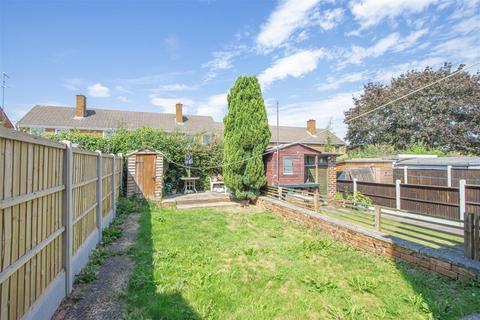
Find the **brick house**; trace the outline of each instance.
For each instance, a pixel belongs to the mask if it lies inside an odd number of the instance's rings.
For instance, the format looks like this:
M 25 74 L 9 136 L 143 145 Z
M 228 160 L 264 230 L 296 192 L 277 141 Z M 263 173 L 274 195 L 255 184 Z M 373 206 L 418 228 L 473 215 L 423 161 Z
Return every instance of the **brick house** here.
M 14 126 L 13 124 L 4 111 L 2 107 L 0 107 L 0 126 L 2 126 L 8 128 L 14 128 Z
M 64 131 L 75 130 L 87 134 L 107 137 L 113 134 L 116 129 L 122 128 L 128 130 L 133 130 L 144 127 L 164 130 L 166 133 L 179 132 L 199 136 L 202 143 L 208 143 L 212 140 L 212 135 L 218 133 L 218 127 L 211 116 L 189 115 L 183 114 L 183 106 L 180 102 L 176 104 L 176 110 L 175 114 L 167 113 L 144 112 L 104 109 L 87 107 L 87 100 L 85 96 L 81 95 L 76 95 L 76 107 L 58 106 L 50 106 L 38 105 L 33 107 L 23 118 L 18 121 L 17 126 L 18 130 L 39 135 L 45 133 L 54 133 Z
M 297 143 L 286 145 L 279 145 L 278 152 L 276 147 L 271 147 L 266 151 L 272 151 L 264 156 L 265 171 L 268 185 L 275 185 L 293 188 L 306 189 L 319 189 L 320 194 L 330 196 L 334 196 L 336 192 L 336 157 L 339 155 L 335 153 L 321 152 L 304 144 Z

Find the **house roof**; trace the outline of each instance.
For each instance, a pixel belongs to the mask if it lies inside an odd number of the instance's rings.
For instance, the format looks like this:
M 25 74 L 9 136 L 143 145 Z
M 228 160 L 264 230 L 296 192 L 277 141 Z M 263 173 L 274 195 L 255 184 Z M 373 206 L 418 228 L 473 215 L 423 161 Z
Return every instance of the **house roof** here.
M 17 123 L 17 127 L 48 127 L 61 129 L 65 128 L 69 128 L 93 130 L 103 130 L 119 128 L 134 129 L 145 127 L 160 129 L 168 132 L 172 132 L 177 130 L 198 133 L 209 131 L 214 127 L 214 121 L 212 117 L 208 116 L 184 115 L 184 122 L 178 125 L 175 120 L 175 114 L 165 113 L 143 112 L 90 108 L 87 109 L 87 116 L 83 118 L 75 118 L 75 107 L 44 106 L 36 105 Z
M 55 106 L 37 105 L 32 108 L 22 119 L 17 122 L 18 127 L 27 127 L 31 128 L 40 127 L 45 128 L 91 130 L 105 130 L 119 128 L 124 128 L 128 130 L 132 130 L 143 127 L 161 129 L 167 132 L 180 131 L 195 133 L 210 132 L 212 131 L 223 132 L 223 122 L 215 122 L 211 116 L 188 115 L 184 115 L 184 122 L 178 125 L 175 120 L 175 114 L 165 113 L 143 112 L 93 108 L 87 108 L 87 117 L 81 118 L 75 118 L 75 107 Z M 297 142 L 305 144 L 320 144 L 345 145 L 345 143 L 327 129 L 317 129 L 317 134 L 313 135 L 308 132 L 305 127 L 301 127 L 279 126 L 279 143 L 286 144 Z M 277 126 L 270 126 L 271 136 L 271 143 L 277 143 Z
M 419 158 L 403 160 L 397 162 L 396 165 L 397 167 L 410 166 L 428 166 L 432 167 L 439 166 L 446 166 L 450 165 L 453 167 L 465 167 L 463 168 L 471 167 L 475 167 L 480 168 L 480 157 L 439 157 L 437 158 Z
M 299 145 L 309 150 L 314 153 L 320 154 L 327 155 L 339 156 L 340 154 L 339 153 L 323 152 L 317 150 L 313 148 L 306 144 L 300 143 L 291 143 L 289 144 L 279 144 L 278 147 L 280 150 L 287 149 L 294 146 Z M 271 146 L 266 149 L 266 151 L 273 151 L 277 149 L 277 146 Z
M 2 107 L 0 107 L 0 125 L 1 125 L 8 128 L 14 128 L 14 126 L 13 124 L 4 111 Z
M 321 128 L 317 128 L 317 132 L 316 135 L 313 135 L 308 132 L 305 127 L 301 127 L 279 126 L 278 134 L 279 138 L 277 139 L 277 126 L 270 126 L 271 136 L 271 142 L 274 143 L 278 142 L 281 143 L 288 143 L 299 142 L 303 144 L 324 144 L 341 145 L 345 145 L 345 142 L 332 133 L 327 129 Z

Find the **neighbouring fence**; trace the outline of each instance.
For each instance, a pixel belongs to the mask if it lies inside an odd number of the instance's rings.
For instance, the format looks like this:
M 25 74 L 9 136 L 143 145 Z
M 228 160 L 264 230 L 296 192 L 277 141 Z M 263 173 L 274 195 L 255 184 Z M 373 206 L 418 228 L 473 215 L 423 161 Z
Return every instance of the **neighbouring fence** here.
M 359 192 L 371 198 L 374 204 L 406 211 L 444 218 L 454 220 L 464 220 L 464 212 L 476 213 L 480 213 L 480 185 L 467 185 L 461 182 L 459 187 L 452 187 L 425 185 L 404 184 L 397 180 L 395 184 L 390 184 L 366 182 L 362 182 L 354 180 L 337 180 L 337 191 L 348 194 L 353 194 Z
M 317 211 L 320 205 L 326 203 L 327 197 L 320 194 L 318 190 L 314 192 L 284 187 L 271 186 L 267 186 L 263 189 L 263 193 L 268 196 L 282 200 L 304 208 Z
M 269 198 L 283 201 L 305 209 L 314 211 L 365 228 L 383 232 L 403 239 L 429 247 L 447 249 L 457 255 L 480 261 L 480 242 L 479 237 L 480 233 L 479 220 L 480 214 L 465 213 L 466 222 L 460 221 L 454 221 L 440 217 L 435 217 L 394 209 L 390 209 L 379 205 L 373 206 L 367 206 L 348 200 L 340 201 L 336 200 L 332 202 L 334 205 L 319 206 L 315 207 L 314 202 L 314 194 L 302 193 L 293 193 L 289 190 L 277 187 L 268 187 L 263 190 L 263 195 Z
M 480 185 L 480 169 L 453 168 L 449 166 L 428 169 L 415 167 L 411 168 L 407 166 L 393 169 L 393 181 L 397 180 L 401 180 L 401 183 L 452 187 L 459 187 L 459 180 L 465 180 L 468 185 Z
M 101 239 L 101 230 L 109 224 L 115 213 L 115 208 L 120 192 L 120 183 L 122 175 L 122 157 L 86 151 L 75 148 L 69 143 L 59 143 L 25 134 L 5 128 L 0 129 L 0 319 L 47 319 L 51 317 L 63 298 L 71 292 L 73 277 L 78 274 L 88 261 L 89 255 Z

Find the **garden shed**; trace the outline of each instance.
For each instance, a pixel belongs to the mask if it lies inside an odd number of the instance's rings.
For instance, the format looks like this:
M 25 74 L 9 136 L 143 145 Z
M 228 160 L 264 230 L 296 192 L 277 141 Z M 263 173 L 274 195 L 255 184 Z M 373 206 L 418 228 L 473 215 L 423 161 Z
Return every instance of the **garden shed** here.
M 127 196 L 131 196 L 135 195 L 138 197 L 153 200 L 161 200 L 164 186 L 163 179 L 165 167 L 164 163 L 165 159 L 161 152 L 153 149 L 143 148 L 127 154 Z

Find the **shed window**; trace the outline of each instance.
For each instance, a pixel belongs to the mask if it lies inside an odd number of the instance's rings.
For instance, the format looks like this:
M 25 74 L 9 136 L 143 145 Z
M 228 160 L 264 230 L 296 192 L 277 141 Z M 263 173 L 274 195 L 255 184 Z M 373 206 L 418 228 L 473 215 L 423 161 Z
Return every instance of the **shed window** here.
M 283 173 L 286 175 L 292 175 L 293 173 L 293 158 L 288 157 L 284 157 L 283 160 Z
M 34 135 L 38 135 L 39 136 L 44 134 L 45 130 L 44 128 L 30 128 L 30 134 Z
M 207 145 L 211 143 L 211 135 L 207 134 L 203 134 L 205 135 L 202 135 L 202 144 Z

